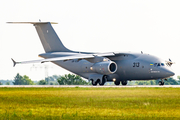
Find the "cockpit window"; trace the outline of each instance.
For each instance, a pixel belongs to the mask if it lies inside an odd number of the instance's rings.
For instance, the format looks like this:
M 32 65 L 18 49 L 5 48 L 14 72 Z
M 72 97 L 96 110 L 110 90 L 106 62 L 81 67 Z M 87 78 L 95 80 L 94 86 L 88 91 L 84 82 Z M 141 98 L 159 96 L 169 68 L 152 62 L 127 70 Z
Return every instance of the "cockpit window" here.
M 154 66 L 157 67 L 161 66 L 165 66 L 165 64 L 163 63 L 154 63 Z
M 163 63 L 161 63 L 161 66 L 165 66 L 165 64 Z
M 157 66 L 157 63 L 154 63 L 154 66 Z

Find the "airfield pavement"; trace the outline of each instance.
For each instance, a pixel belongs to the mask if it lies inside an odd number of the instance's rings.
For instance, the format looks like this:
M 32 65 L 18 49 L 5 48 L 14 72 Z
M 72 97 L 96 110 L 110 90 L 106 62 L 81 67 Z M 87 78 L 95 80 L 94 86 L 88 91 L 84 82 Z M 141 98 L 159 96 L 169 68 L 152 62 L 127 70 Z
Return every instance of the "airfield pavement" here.
M 147 87 L 152 88 L 158 87 L 161 88 L 161 87 L 168 88 L 180 88 L 180 85 L 166 85 L 162 86 L 156 85 L 136 85 L 130 86 L 126 85 L 128 86 L 124 86 L 118 85 L 120 86 L 110 85 L 106 85 L 102 86 L 96 85 L 98 86 L 86 85 L 0 85 L 0 88 L 6 87 L 7 88 L 60 88 L 67 87 L 67 88 L 69 87 L 74 88 L 72 87 L 76 88 L 74 87 L 88 88 L 92 88 L 90 87 L 95 88 L 130 88 L 135 87 L 142 88 L 140 87 L 149 88 Z

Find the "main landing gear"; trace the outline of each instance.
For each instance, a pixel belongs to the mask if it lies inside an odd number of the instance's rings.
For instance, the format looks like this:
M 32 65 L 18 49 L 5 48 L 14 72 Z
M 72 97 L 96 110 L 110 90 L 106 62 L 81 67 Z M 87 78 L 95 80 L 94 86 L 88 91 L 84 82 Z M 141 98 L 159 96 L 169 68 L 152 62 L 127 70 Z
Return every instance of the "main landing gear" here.
M 93 81 L 92 79 L 92 85 L 95 86 L 99 83 L 100 86 L 103 86 L 105 83 L 104 79 L 103 81 L 102 79 L 102 84 L 99 79 L 97 81 Z
M 92 79 L 91 82 L 92 80 L 92 85 L 95 86 L 97 85 L 98 81 L 95 81 L 95 83 Z
M 123 85 L 127 85 L 127 81 L 125 80 L 123 81 L 121 81 L 122 86 Z
M 120 85 L 120 81 L 117 81 L 117 80 L 113 83 L 116 85 Z
M 91 79 L 93 87 L 94 86 L 95 86 L 99 83 L 100 86 L 103 86 L 107 80 L 107 76 L 103 76 L 101 81 L 100 79 L 95 80 Z
M 159 85 L 162 86 L 160 85 L 164 85 L 164 80 L 162 78 L 160 82 L 159 80 Z
M 125 81 L 121 81 L 122 86 L 123 85 L 127 85 L 127 80 L 123 80 Z M 117 81 L 117 80 L 113 83 L 116 85 L 120 85 L 120 81 Z

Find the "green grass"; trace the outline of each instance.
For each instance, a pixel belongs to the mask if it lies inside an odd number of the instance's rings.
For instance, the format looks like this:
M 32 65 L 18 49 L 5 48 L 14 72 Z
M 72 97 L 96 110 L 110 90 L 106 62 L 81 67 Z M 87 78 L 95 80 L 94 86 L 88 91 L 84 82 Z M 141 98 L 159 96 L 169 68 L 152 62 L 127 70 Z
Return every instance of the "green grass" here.
M 88 120 L 91 119 L 128 119 L 176 119 L 180 119 L 180 88 L 82 88 L 77 87 L 73 88 L 0 88 L 0 119 L 6 120 L 11 119 L 27 120 L 34 119 L 40 120 L 41 119 L 46 119 L 50 120 L 57 119 L 77 119 L 75 120 L 84 119 Z

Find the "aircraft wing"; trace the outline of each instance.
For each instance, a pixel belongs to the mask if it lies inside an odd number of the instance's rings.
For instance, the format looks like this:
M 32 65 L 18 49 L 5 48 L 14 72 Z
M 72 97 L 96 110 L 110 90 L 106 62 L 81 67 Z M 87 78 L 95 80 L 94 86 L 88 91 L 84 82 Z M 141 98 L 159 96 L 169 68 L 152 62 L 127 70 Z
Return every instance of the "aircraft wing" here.
M 36 60 L 27 61 L 17 62 L 16 61 L 12 59 L 14 65 L 12 66 L 15 66 L 17 64 L 21 64 L 36 63 L 41 63 L 48 62 L 59 61 L 64 60 L 79 59 L 92 58 L 96 56 L 101 56 L 101 57 L 105 56 L 104 57 L 108 56 L 112 56 L 116 55 L 112 52 L 110 53 L 105 53 L 91 54 L 83 54 L 79 53 L 75 55 L 68 56 L 62 57 L 57 57 L 44 59 Z

